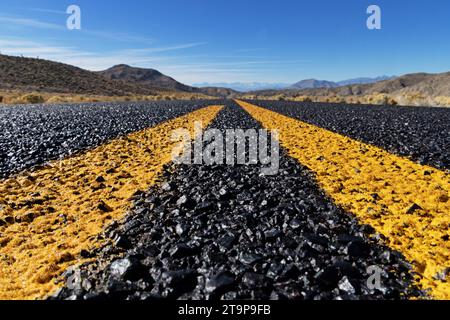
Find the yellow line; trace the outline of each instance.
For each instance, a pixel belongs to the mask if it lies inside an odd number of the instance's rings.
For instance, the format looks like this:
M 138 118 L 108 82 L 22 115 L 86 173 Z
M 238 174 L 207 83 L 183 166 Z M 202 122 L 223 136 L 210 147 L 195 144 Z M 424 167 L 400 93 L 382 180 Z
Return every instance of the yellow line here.
M 435 279 L 436 275 L 450 267 L 450 202 L 449 198 L 450 184 L 450 174 L 427 166 L 421 165 L 404 158 L 390 154 L 384 150 L 279 114 L 244 102 L 238 101 L 248 112 L 266 128 L 279 130 L 281 143 L 291 156 L 297 159 L 315 173 L 318 183 L 336 203 L 357 216 L 361 222 L 372 225 L 380 233 L 387 237 L 387 245 L 402 252 L 408 260 L 412 262 L 418 275 L 417 280 L 422 287 L 431 290 L 431 295 L 438 299 L 450 299 L 450 273 L 447 277 L 447 282 Z
M 201 121 L 205 126 L 213 120 L 222 107 L 218 106 L 210 106 L 142 131 L 120 138 L 82 154 L 60 161 L 53 162 L 50 166 L 31 173 L 24 173 L 17 177 L 0 181 L 0 260 L 0 299 L 41 299 L 59 287 L 55 281 L 68 266 L 87 261 L 81 257 L 82 250 L 92 250 L 102 243 L 98 236 L 109 223 L 123 217 L 130 205 L 130 199 L 138 190 L 145 190 L 151 185 L 155 183 L 163 165 L 171 161 L 171 155 L 174 145 L 180 143 L 171 141 L 171 129 L 184 128 L 193 133 L 195 121 Z

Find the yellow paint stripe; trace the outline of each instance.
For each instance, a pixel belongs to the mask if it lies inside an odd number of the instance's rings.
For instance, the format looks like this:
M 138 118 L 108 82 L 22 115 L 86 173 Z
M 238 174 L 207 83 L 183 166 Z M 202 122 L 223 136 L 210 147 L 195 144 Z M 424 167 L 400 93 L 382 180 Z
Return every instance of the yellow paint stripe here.
M 423 288 L 431 289 L 431 295 L 438 299 L 450 299 L 450 274 L 446 283 L 433 277 L 450 266 L 450 202 L 449 198 L 450 184 L 450 174 L 391 154 L 384 150 L 317 127 L 244 102 L 237 102 L 267 129 L 279 129 L 281 143 L 291 156 L 297 159 L 315 173 L 318 183 L 336 203 L 357 216 L 361 222 L 372 225 L 377 231 L 387 237 L 387 242 L 389 246 L 403 253 L 407 259 L 413 263 L 415 269 L 419 274 L 417 281 Z M 413 203 L 420 206 L 423 210 L 412 210 Z
M 129 208 L 131 198 L 138 190 L 145 190 L 155 183 L 165 164 L 170 162 L 172 150 L 176 142 L 171 141 L 171 133 L 173 129 L 184 128 L 189 130 L 193 135 L 194 121 L 200 121 L 206 126 L 213 120 L 222 107 L 218 106 L 210 106 L 142 131 L 120 138 L 82 154 L 60 161 L 53 162 L 50 166 L 35 172 L 22 174 L 17 177 L 0 181 L 0 218 L 4 225 L 0 227 L 0 299 L 41 299 L 59 287 L 54 281 L 68 266 L 86 261 L 80 257 L 81 250 L 92 250 L 103 243 L 98 236 L 111 221 L 122 218 Z

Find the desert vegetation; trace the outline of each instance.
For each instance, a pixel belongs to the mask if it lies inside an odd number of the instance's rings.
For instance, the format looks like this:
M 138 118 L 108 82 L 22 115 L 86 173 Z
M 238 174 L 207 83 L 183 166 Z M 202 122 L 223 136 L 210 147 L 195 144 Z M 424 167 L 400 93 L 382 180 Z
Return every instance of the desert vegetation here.
M 216 98 L 207 95 L 196 93 L 175 92 L 147 95 L 138 95 L 134 94 L 119 96 L 96 95 L 80 94 L 58 93 L 36 92 L 10 91 L 0 91 L 0 103 L 5 104 L 40 104 L 44 103 L 48 104 L 69 103 L 109 102 L 138 101 L 180 100 L 191 100 L 212 99 Z
M 253 94 L 244 94 L 241 99 L 258 100 L 289 101 L 308 102 L 337 103 L 360 104 L 387 105 L 422 106 L 445 107 L 450 107 L 450 96 L 446 96 L 428 97 L 419 93 L 407 93 L 391 95 L 392 94 L 376 93 L 364 95 L 350 95 L 346 96 L 334 95 L 320 95 L 316 96 L 312 95 L 291 95 L 280 93 L 278 94 L 269 96 Z

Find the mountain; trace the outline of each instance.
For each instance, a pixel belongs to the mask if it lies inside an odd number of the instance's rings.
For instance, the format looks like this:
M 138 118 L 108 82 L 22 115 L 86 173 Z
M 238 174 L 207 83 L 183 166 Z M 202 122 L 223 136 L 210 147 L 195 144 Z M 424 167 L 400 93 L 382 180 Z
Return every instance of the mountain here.
M 409 93 L 422 94 L 426 96 L 450 96 L 450 72 L 437 74 L 420 73 L 408 74 L 391 79 L 368 84 L 354 84 L 332 88 L 328 88 L 305 90 L 305 93 L 319 94 L 320 95 L 331 94 L 344 96 L 351 95 L 361 95 L 376 94 L 380 93 L 385 94 L 394 94 Z
M 120 64 L 103 71 L 97 72 L 100 75 L 111 80 L 119 80 L 135 84 L 150 86 L 179 91 L 188 92 L 199 92 L 199 89 L 181 83 L 170 77 L 165 75 L 158 71 L 153 69 L 138 68 L 129 66 L 124 64 Z
M 395 76 L 380 76 L 378 77 L 371 78 L 369 77 L 363 77 L 352 79 L 345 80 L 337 82 L 338 87 L 339 86 L 342 86 L 354 84 L 366 84 L 373 83 L 381 81 L 388 80 L 395 78 Z
M 284 90 L 267 90 L 251 92 L 251 94 L 256 95 L 261 97 L 274 96 L 282 94 L 287 97 L 300 96 L 320 97 L 335 96 L 341 97 L 354 96 L 363 96 L 381 94 L 386 94 L 398 99 L 401 103 L 403 99 L 420 100 L 439 97 L 450 97 L 450 72 L 435 74 L 419 73 L 408 74 L 390 79 L 371 83 L 353 84 L 342 86 L 330 87 L 291 88 Z
M 335 82 L 328 81 L 322 80 L 311 79 L 307 79 L 298 82 L 292 85 L 291 88 L 301 89 L 314 88 L 332 88 L 338 86 Z
M 206 95 L 213 96 L 217 97 L 230 98 L 238 96 L 241 93 L 232 89 L 221 87 L 201 87 L 203 88 L 199 88 L 200 92 Z
M 210 83 L 205 82 L 201 83 L 197 83 L 193 86 L 200 87 L 216 87 L 229 88 L 235 91 L 245 92 L 258 90 L 273 89 L 281 89 L 286 88 L 290 86 L 289 84 L 281 83 L 274 83 L 252 82 L 248 82 L 250 83 L 243 82 L 221 83 Z
M 337 82 L 323 80 L 309 79 L 303 80 L 296 83 L 290 86 L 290 88 L 302 89 L 321 88 L 332 88 L 344 86 L 354 84 L 368 84 L 377 82 L 394 78 L 389 76 L 382 76 L 373 78 L 367 77 L 363 77 L 352 79 L 345 80 Z
M 139 85 L 152 86 L 166 89 L 191 93 L 201 93 L 212 96 L 222 97 L 226 97 L 237 94 L 237 92 L 231 89 L 225 88 L 221 86 L 211 86 L 203 88 L 198 88 L 193 86 L 189 86 L 179 82 L 172 78 L 154 69 L 139 68 L 133 67 L 123 64 L 119 65 L 97 73 L 111 80 L 120 80 L 125 82 Z
M 140 95 L 144 96 L 166 94 L 175 95 L 182 98 L 201 97 L 205 94 L 211 96 L 225 97 L 237 94 L 234 90 L 219 87 L 197 88 L 183 84 L 170 77 L 163 74 L 157 70 L 132 67 L 124 64 L 114 66 L 104 71 L 94 72 L 58 62 L 40 59 L 0 55 L 0 89 L 28 92 L 37 92 L 92 95 L 115 96 Z
M 141 86 L 133 83 L 129 83 L 119 80 L 114 80 L 108 79 L 99 74 L 66 64 L 40 59 L 0 55 L 0 89 L 10 89 L 28 91 L 49 92 L 83 94 L 102 95 L 114 95 L 121 96 L 131 94 L 135 94 L 150 95 L 163 89 L 150 85 Z

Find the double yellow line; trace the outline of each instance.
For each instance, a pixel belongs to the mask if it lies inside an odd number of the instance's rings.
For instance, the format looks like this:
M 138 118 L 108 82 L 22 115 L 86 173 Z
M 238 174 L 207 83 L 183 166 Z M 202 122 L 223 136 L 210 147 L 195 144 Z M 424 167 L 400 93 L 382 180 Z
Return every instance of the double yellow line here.
M 68 266 L 86 261 L 81 254 L 84 250 L 91 250 L 103 244 L 98 236 L 111 221 L 122 218 L 129 208 L 131 196 L 140 190 L 144 191 L 155 183 L 165 164 L 170 162 L 173 148 L 178 143 L 171 140 L 171 131 L 182 128 L 189 130 L 193 136 L 194 122 L 200 121 L 206 126 L 215 118 L 222 106 L 210 106 L 156 126 L 115 140 L 79 155 L 53 163 L 41 170 L 0 181 L 0 279 L 0 299 L 34 299 L 44 297 L 58 288 L 59 284 L 55 283 L 59 276 Z
M 431 295 L 438 299 L 450 299 L 450 178 L 450 174 L 391 154 L 384 150 L 282 115 L 242 101 L 237 102 L 267 129 L 278 129 L 280 142 L 290 155 L 315 173 L 316 180 L 322 189 L 339 205 L 348 211 L 356 215 L 361 222 L 373 226 L 376 231 L 387 237 L 387 243 L 390 247 L 399 251 L 412 263 L 417 274 L 417 281 L 422 287 L 431 291 Z M 444 278 L 448 272 L 447 281 L 439 280 Z
M 139 132 L 134 133 L 73 157 L 55 162 L 40 170 L 0 181 L 0 299 L 28 299 L 43 298 L 62 285 L 57 282 L 59 275 L 69 266 L 87 261 L 81 253 L 101 246 L 103 241 L 98 237 L 108 224 L 123 217 L 130 206 L 130 199 L 138 190 L 145 190 L 155 183 L 165 164 L 170 162 L 173 148 L 179 143 L 171 140 L 170 131 L 181 128 L 188 129 L 193 137 L 194 122 L 200 121 L 207 126 L 216 116 L 222 107 L 211 106 Z M 319 185 L 336 203 L 355 215 L 363 223 L 369 224 L 386 237 L 389 246 L 403 253 L 414 266 L 419 284 L 430 291 L 434 298 L 450 299 L 450 283 L 440 280 L 450 266 L 450 199 L 450 174 L 391 154 L 381 149 L 244 102 L 237 102 L 267 129 L 279 129 L 280 141 L 289 154 L 314 172 Z

